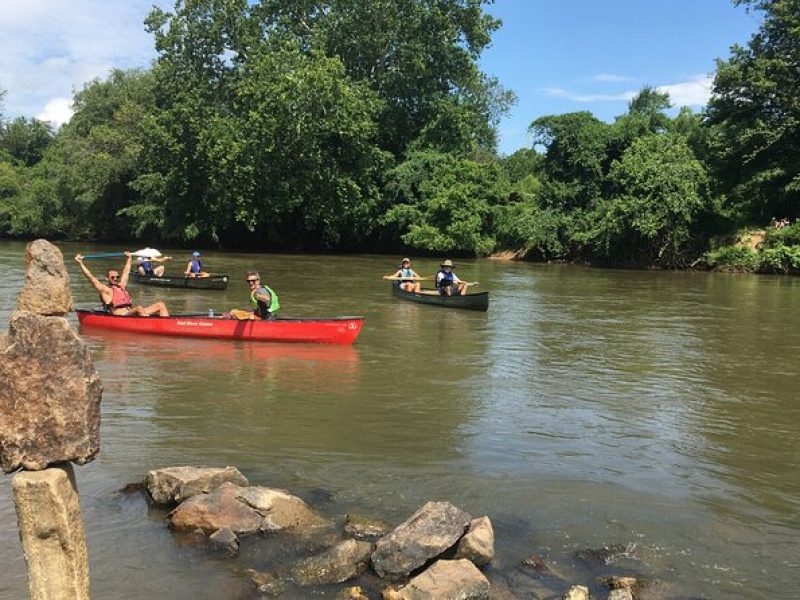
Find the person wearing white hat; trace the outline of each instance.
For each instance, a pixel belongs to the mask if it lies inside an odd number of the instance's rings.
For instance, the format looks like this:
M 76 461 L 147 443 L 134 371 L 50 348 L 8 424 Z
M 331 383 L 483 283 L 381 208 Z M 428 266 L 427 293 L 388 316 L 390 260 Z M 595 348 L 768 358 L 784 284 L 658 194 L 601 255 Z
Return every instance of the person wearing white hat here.
M 441 295 L 450 296 L 454 294 L 459 295 L 465 295 L 467 290 L 467 284 L 458 278 L 453 271 L 454 266 L 452 261 L 448 259 L 442 262 L 440 266 L 441 267 L 435 278 L 436 287 Z
M 137 271 L 139 275 L 151 277 L 164 277 L 165 267 L 164 265 L 154 266 L 153 262 L 163 263 L 173 257 L 139 256 L 137 259 Z
M 411 262 L 409 258 L 403 258 L 400 265 L 399 269 L 391 275 L 385 277 L 389 279 L 396 280 L 400 289 L 409 292 L 420 292 L 421 288 L 421 284 L 418 280 L 422 278 L 411 268 Z

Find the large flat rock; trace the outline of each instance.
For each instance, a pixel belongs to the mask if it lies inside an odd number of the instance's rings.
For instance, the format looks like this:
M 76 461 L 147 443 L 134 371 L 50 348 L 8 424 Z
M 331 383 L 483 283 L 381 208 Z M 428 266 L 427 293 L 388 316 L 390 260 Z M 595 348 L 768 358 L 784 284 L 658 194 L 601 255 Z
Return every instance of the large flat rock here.
M 439 560 L 423 572 L 415 577 L 405 586 L 397 590 L 391 589 L 383 593 L 384 600 L 489 600 L 490 583 L 475 565 L 467 559 L 456 560 Z
M 81 465 L 92 460 L 99 451 L 100 409 L 102 385 L 87 347 L 64 318 L 38 315 L 27 311 L 18 311 L 11 314 L 8 334 L 0 340 L 0 464 L 6 473 L 19 469 L 40 470 L 54 463 L 73 461 Z
M 301 499 L 283 490 L 255 486 L 249 487 L 242 487 L 230 482 L 224 482 L 208 494 L 198 494 L 181 503 L 169 515 L 171 527 L 179 531 L 193 531 L 199 527 L 207 534 L 226 527 L 237 534 L 250 534 L 260 532 L 274 532 L 287 530 L 302 532 L 329 525 L 328 521 L 314 511 Z

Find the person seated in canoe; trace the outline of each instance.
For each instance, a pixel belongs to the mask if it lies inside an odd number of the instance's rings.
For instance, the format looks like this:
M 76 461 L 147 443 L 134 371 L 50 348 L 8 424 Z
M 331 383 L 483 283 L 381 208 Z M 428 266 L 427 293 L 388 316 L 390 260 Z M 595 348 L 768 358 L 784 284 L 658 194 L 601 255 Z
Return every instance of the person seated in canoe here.
M 246 277 L 246 281 L 250 289 L 250 302 L 253 307 L 253 312 L 236 309 L 232 309 L 229 313 L 230 317 L 241 320 L 268 320 L 276 318 L 276 314 L 280 308 L 280 304 L 278 296 L 268 285 L 261 283 L 259 273 L 255 271 L 248 271 Z
M 185 277 L 191 277 L 195 278 L 204 277 L 210 277 L 209 273 L 205 272 L 203 264 L 200 258 L 201 254 L 197 251 L 192 253 L 192 257 L 188 263 L 184 273 Z
M 153 263 L 156 262 L 162 263 L 172 258 L 170 257 L 150 257 L 146 256 L 137 258 L 137 271 L 139 275 L 150 277 L 164 277 L 165 267 L 164 265 L 154 266 Z
M 130 295 L 126 290 L 131 268 L 131 253 L 125 251 L 126 261 L 123 267 L 121 277 L 116 269 L 109 269 L 106 274 L 107 284 L 100 282 L 90 271 L 83 261 L 83 256 L 78 253 L 75 257 L 83 273 L 98 293 L 105 310 L 114 316 L 169 316 L 169 312 L 164 302 L 157 302 L 146 307 L 134 306 Z
M 396 280 L 400 289 L 409 292 L 419 292 L 421 289 L 421 283 L 418 281 L 422 278 L 411 268 L 411 262 L 409 258 L 403 258 L 399 268 L 394 274 L 385 277 L 394 280 Z
M 454 295 L 465 295 L 467 290 L 466 282 L 459 279 L 453 271 L 454 266 L 452 261 L 448 259 L 441 263 L 440 268 L 435 278 L 436 287 L 440 294 L 448 296 Z

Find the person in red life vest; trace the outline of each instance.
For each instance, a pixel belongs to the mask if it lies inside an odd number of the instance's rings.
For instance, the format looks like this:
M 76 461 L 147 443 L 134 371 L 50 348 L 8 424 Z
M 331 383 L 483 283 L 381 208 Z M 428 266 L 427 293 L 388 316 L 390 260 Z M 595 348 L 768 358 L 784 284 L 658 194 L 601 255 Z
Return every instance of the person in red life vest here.
M 126 259 L 121 276 L 116 269 L 108 269 L 107 274 L 107 284 L 100 282 L 89 270 L 83 262 L 83 257 L 80 253 L 74 257 L 83 273 L 98 293 L 103 305 L 108 312 L 117 316 L 169 316 L 169 312 L 164 302 L 157 302 L 146 307 L 138 306 L 133 306 L 132 299 L 126 289 L 131 269 L 131 253 L 125 252 Z

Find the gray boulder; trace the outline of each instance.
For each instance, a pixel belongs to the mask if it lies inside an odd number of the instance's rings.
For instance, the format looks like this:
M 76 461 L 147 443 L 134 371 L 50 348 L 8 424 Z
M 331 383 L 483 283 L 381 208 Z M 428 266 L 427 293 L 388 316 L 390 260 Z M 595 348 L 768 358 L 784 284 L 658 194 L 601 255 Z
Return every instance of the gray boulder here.
M 63 259 L 61 251 L 51 243 L 43 239 L 38 239 L 26 245 L 26 276 L 24 286 L 18 298 L 17 310 L 26 311 L 45 316 L 63 316 L 72 309 L 73 303 L 69 284 L 70 280 Z
M 358 577 L 369 567 L 370 555 L 373 549 L 373 543 L 349 539 L 341 542 L 318 555 L 307 558 L 295 564 L 291 571 L 293 579 L 301 586 L 340 583 Z
M 634 596 L 630 588 L 620 588 L 611 590 L 607 597 L 608 600 L 634 600 Z
M 229 482 L 239 486 L 247 486 L 250 482 L 234 467 L 217 468 L 211 467 L 178 466 L 152 470 L 147 473 L 145 483 L 147 490 L 154 501 L 160 504 L 166 504 L 179 503 L 198 494 L 203 494 L 212 491 L 225 482 Z
M 391 579 L 401 579 L 450 548 L 459 540 L 466 530 L 471 520 L 471 516 L 448 502 L 428 502 L 415 512 L 412 516 L 390 533 L 380 539 L 372 556 L 373 567 L 380 577 Z
M 51 464 L 69 461 L 84 464 L 94 459 L 100 448 L 100 407 L 102 385 L 87 346 L 70 326 L 65 318 L 44 316 L 25 311 L 11 313 L 8 334 L 0 338 L 0 462 L 6 473 L 19 469 L 40 470 Z

